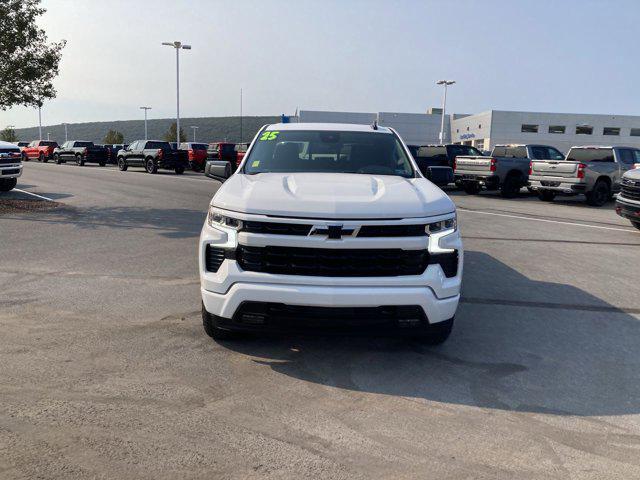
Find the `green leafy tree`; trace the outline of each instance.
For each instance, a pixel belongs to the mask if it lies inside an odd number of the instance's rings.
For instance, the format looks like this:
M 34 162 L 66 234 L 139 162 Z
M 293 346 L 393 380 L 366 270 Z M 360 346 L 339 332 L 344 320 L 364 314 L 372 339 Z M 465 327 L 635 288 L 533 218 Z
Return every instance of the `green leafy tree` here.
M 176 122 L 173 122 L 169 129 L 164 135 L 163 139 L 166 141 L 171 142 L 175 142 L 176 140 L 176 131 L 177 127 Z M 181 127 L 180 130 L 180 142 L 185 142 L 187 141 L 186 136 L 183 129 Z
M 44 13 L 45 9 L 40 7 L 40 0 L 0 0 L 0 111 L 16 105 L 35 106 L 42 105 L 44 100 L 55 98 L 56 92 L 52 83 L 59 71 L 60 54 L 66 42 L 48 43 L 46 33 L 36 25 L 37 18 Z
M 124 142 L 124 136 L 121 132 L 114 130 L 109 130 L 105 137 L 104 138 L 103 143 L 108 144 L 123 144 Z
M 14 129 L 9 127 L 8 127 L 1 131 L 0 132 L 0 140 L 14 143 L 18 141 L 18 138 Z

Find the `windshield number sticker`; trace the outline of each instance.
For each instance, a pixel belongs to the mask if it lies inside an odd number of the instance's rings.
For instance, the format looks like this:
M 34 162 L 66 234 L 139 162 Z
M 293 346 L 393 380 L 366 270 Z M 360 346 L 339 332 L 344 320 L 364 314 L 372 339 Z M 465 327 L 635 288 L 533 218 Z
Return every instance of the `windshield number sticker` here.
M 260 138 L 260 141 L 269 141 L 274 140 L 276 139 L 278 134 L 279 134 L 279 131 L 267 131 L 262 134 Z
M 252 162 L 251 166 L 254 168 L 259 166 L 260 162 L 259 160 L 256 160 Z

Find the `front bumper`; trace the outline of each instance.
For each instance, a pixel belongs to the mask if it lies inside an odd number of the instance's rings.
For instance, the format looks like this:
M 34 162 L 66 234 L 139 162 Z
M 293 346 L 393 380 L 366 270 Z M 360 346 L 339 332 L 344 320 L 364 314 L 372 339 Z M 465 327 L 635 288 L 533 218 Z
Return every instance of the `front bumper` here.
M 622 217 L 633 221 L 640 222 L 640 202 L 636 202 L 627 200 L 622 197 L 618 196 L 616 199 L 615 209 L 617 214 Z
M 559 179 L 540 180 L 530 179 L 529 184 L 530 188 L 534 191 L 549 191 L 562 194 L 571 195 L 576 195 L 586 193 L 586 184 L 581 182 L 569 181 L 566 179 Z
M 327 308 L 420 307 L 429 325 L 451 319 L 454 315 L 459 301 L 463 264 L 463 248 L 459 231 L 442 237 L 370 238 L 346 238 L 336 242 L 320 238 L 241 233 L 231 234 L 212 228 L 205 222 L 200 238 L 199 261 L 202 300 L 207 311 L 224 319 L 232 320 L 242 305 L 251 302 Z M 440 249 L 458 250 L 458 269 L 455 276 L 447 277 L 439 264 L 430 264 L 421 275 L 407 275 L 383 277 L 338 277 L 274 274 L 242 270 L 234 258 L 226 258 L 216 272 L 207 271 L 205 253 L 208 244 L 224 248 L 235 248 L 236 243 L 253 246 L 278 245 L 296 247 L 347 248 L 398 248 L 399 244 L 406 249 L 429 249 L 433 252 Z M 435 241 L 437 245 L 428 245 Z
M 13 163 L 9 164 L 0 164 L 0 178 L 4 179 L 7 178 L 16 178 L 21 176 L 23 168 L 23 165 L 20 163 Z

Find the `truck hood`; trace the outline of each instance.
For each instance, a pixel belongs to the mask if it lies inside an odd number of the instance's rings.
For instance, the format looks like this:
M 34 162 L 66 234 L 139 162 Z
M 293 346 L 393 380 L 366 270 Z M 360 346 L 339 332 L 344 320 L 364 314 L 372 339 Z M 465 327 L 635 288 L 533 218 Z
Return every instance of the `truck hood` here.
M 627 178 L 631 179 L 635 181 L 640 181 L 640 168 L 635 168 L 637 169 L 628 170 L 624 175 L 625 178 Z
M 235 174 L 224 183 L 213 198 L 211 204 L 218 208 L 245 213 L 289 217 L 333 219 L 402 218 L 435 216 L 455 211 L 455 205 L 444 192 L 424 178 L 405 178 L 397 176 L 331 173 L 263 173 L 253 175 Z

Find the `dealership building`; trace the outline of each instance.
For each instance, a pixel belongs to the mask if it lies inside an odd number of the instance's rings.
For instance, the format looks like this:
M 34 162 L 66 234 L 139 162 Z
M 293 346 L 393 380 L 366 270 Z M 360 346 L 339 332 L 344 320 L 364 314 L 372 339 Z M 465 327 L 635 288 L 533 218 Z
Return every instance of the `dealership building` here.
M 482 150 L 491 150 L 496 144 L 533 143 L 553 146 L 566 153 L 571 146 L 584 145 L 604 145 L 640 147 L 640 116 L 527 112 L 491 110 L 476 114 L 454 114 L 445 116 L 444 142 L 472 145 Z M 439 134 L 441 126 L 441 109 L 431 108 L 426 114 L 391 112 L 334 112 L 301 110 L 297 119 L 301 122 L 315 122 L 371 124 L 375 121 L 381 125 L 394 128 L 400 134 L 407 144 L 419 145 L 439 143 Z

